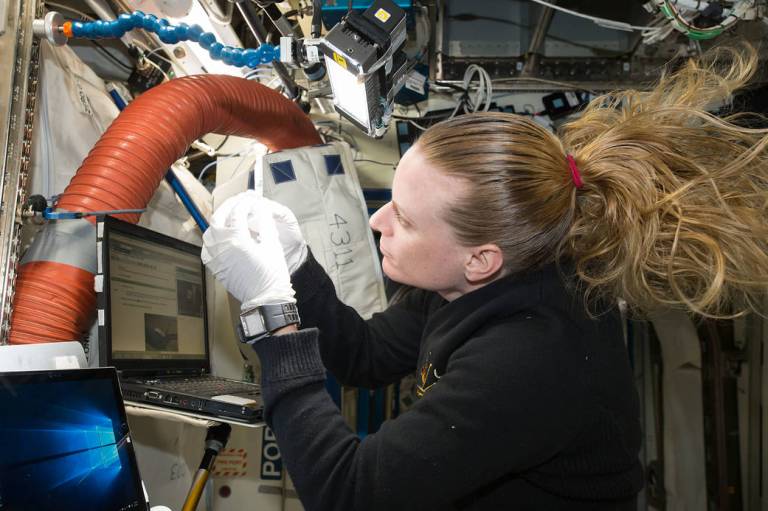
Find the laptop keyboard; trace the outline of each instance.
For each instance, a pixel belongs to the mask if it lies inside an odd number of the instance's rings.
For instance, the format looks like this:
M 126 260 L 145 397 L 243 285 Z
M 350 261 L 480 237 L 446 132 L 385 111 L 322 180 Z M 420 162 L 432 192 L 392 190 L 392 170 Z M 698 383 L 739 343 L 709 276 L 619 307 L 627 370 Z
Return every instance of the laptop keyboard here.
M 200 376 L 189 379 L 166 379 L 148 383 L 163 389 L 170 391 L 207 396 L 239 394 L 260 394 L 260 389 L 259 385 L 251 383 L 239 382 L 214 376 Z

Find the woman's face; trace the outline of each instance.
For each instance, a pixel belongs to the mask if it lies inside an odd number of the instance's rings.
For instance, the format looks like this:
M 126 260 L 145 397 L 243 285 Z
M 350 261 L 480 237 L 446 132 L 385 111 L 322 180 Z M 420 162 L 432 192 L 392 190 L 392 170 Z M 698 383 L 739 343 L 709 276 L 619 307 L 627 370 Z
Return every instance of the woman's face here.
M 469 251 L 458 243 L 451 228 L 444 219 L 444 212 L 465 190 L 466 184 L 460 180 L 443 174 L 424 159 L 417 144 L 402 157 L 395 174 L 392 189 L 392 200 L 376 212 L 370 219 L 371 228 L 381 233 L 380 248 L 383 255 L 383 270 L 392 280 L 420 288 L 437 292 L 450 301 L 466 292 L 467 283 L 464 274 L 464 265 Z

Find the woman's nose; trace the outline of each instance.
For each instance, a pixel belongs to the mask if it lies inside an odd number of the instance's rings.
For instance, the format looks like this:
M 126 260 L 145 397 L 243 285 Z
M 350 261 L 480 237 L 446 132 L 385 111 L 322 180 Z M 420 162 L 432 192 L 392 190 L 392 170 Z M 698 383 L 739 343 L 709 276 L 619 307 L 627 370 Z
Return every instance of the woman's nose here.
M 370 217 L 369 224 L 373 230 L 380 232 L 384 235 L 388 234 L 385 232 L 387 224 L 386 219 L 387 210 L 391 207 L 391 203 L 387 203 L 378 210 Z

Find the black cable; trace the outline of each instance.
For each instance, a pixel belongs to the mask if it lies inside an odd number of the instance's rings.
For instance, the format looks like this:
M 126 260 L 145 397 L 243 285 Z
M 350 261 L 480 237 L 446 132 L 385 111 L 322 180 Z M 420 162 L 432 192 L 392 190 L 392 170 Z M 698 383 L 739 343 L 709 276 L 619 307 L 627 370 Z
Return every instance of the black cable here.
M 311 21 L 311 32 L 310 30 L 311 37 L 316 38 L 320 37 L 322 29 L 322 20 L 321 16 L 322 8 L 322 0 L 313 0 L 313 13 Z
M 460 92 L 466 93 L 469 91 L 465 88 L 452 83 L 437 81 L 437 80 L 433 82 L 437 85 L 451 88 Z
M 259 44 L 266 43 L 268 34 L 260 18 L 260 14 L 256 7 L 250 2 L 243 2 L 235 4 L 250 30 L 252 34 Z M 273 69 L 280 78 L 283 85 L 286 89 L 290 100 L 300 98 L 300 88 L 294 81 L 283 63 L 278 61 L 273 61 L 272 64 Z
M 459 106 L 456 112 L 463 108 L 468 104 L 469 96 L 469 89 L 457 85 L 452 83 L 437 81 L 433 81 L 436 85 L 448 87 L 454 90 L 458 91 L 462 93 L 460 97 L 458 98 L 457 103 Z
M 193 161 L 209 155 L 205 152 L 201 151 L 197 151 L 187 155 L 187 160 Z M 213 148 L 214 152 L 218 153 L 218 152 L 226 143 L 230 137 L 228 134 L 217 147 Z M 227 155 L 215 155 L 222 157 L 229 156 Z
M 415 117 L 403 116 L 392 115 L 392 118 L 398 120 L 417 121 L 422 120 L 441 119 L 449 117 L 451 114 L 450 110 L 444 112 L 431 114 L 428 112 L 424 115 L 419 117 Z
M 220 144 L 215 148 L 214 147 L 214 151 L 218 152 L 227 142 L 230 137 L 230 135 L 226 135 Z
M 118 65 L 131 72 L 134 72 L 134 67 L 129 66 L 113 55 L 103 46 L 95 40 L 89 41 L 93 44 L 96 49 L 102 53 L 107 57 Z

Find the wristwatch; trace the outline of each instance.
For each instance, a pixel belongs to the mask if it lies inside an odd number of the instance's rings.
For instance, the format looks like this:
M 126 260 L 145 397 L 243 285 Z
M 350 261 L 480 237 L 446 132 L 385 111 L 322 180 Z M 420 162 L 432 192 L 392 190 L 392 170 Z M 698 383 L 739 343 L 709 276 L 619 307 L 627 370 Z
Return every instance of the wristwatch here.
M 295 303 L 279 303 L 277 304 L 268 304 L 254 307 L 241 313 L 239 318 L 240 320 L 237 326 L 237 332 L 241 342 L 251 344 L 270 336 L 277 330 L 283 327 L 300 323 L 300 319 L 297 307 Z

